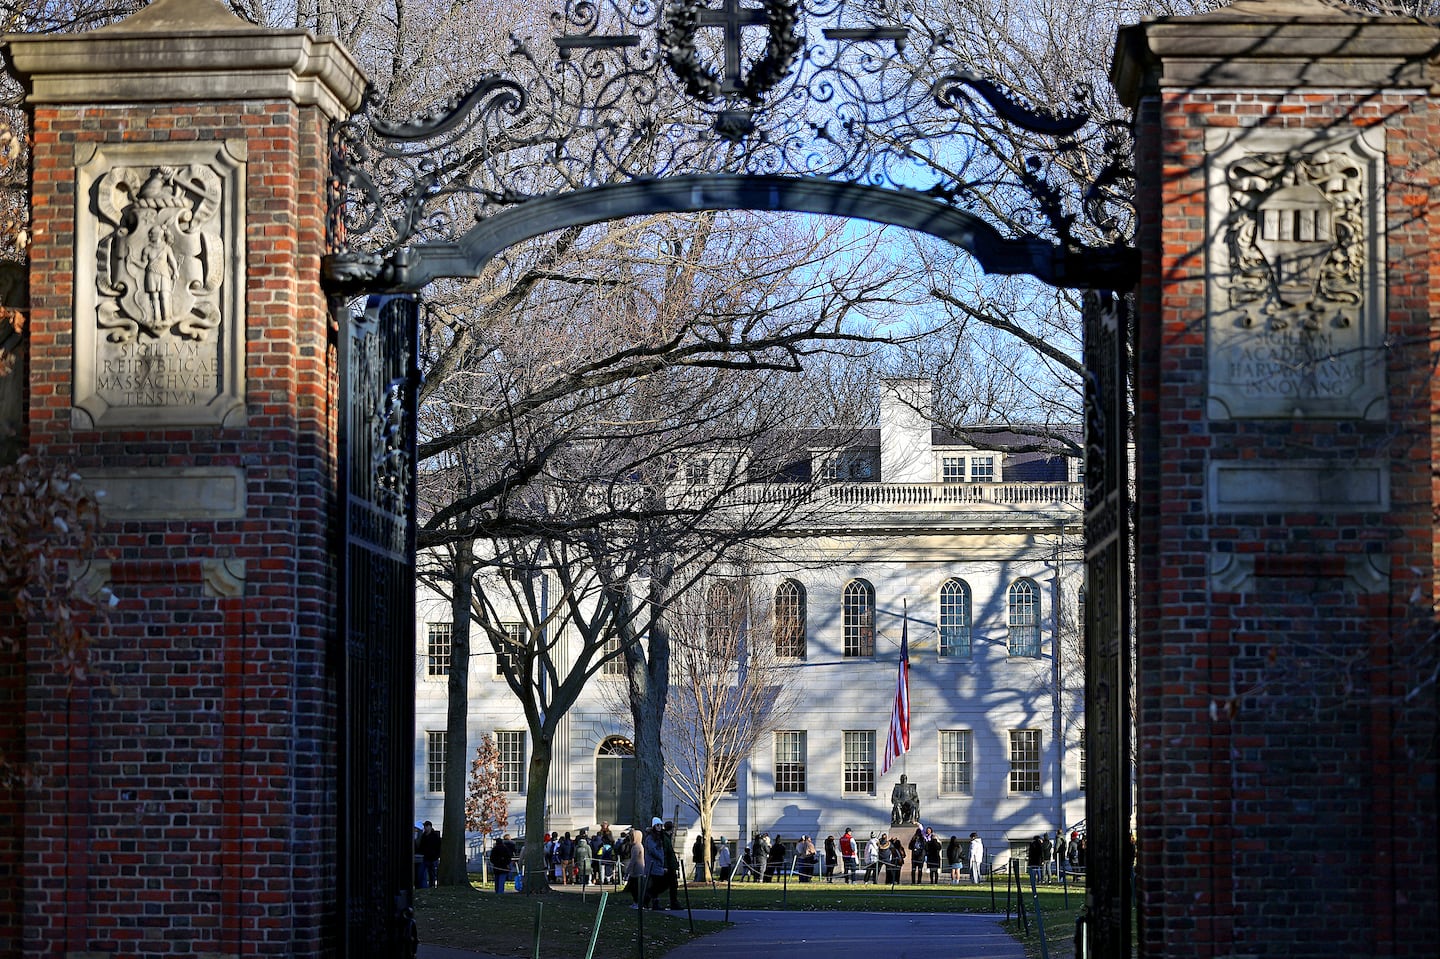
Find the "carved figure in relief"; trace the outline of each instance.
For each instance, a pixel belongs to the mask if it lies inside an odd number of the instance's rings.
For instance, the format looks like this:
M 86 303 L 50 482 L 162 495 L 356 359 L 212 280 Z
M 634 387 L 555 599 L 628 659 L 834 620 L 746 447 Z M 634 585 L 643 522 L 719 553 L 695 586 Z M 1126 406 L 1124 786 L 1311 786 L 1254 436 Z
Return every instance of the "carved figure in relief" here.
M 116 167 L 98 181 L 95 208 L 101 223 L 96 251 L 97 321 L 111 342 L 129 342 L 142 335 L 157 339 L 165 336 L 204 341 L 220 324 L 219 293 L 224 271 L 224 249 L 219 220 L 221 181 L 218 173 L 202 165 L 183 167 Z
M 1221 280 L 1229 292 L 1230 306 L 1242 310 L 1240 326 L 1285 330 L 1293 325 L 1310 332 L 1351 326 L 1361 301 L 1365 262 L 1363 167 L 1352 157 L 1323 149 L 1307 156 L 1284 153 L 1257 154 L 1235 160 L 1225 170 L 1230 209 L 1223 235 L 1229 257 L 1229 275 Z
M 138 255 L 144 274 L 144 289 L 146 296 L 146 303 L 152 316 L 158 319 L 161 327 L 168 322 L 170 313 L 169 303 L 174 282 L 178 275 L 178 264 L 170 246 L 169 232 L 161 225 L 150 227 L 149 240 L 141 249 Z

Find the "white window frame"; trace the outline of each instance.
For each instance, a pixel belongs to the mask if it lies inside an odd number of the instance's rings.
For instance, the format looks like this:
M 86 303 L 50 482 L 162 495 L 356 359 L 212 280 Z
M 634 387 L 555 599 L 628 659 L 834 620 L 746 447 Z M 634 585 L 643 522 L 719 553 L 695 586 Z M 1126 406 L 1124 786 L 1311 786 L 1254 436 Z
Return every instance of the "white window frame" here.
M 842 735 L 842 795 L 874 795 L 876 787 L 876 766 L 875 759 L 876 735 L 874 730 L 843 730 Z
M 1023 577 L 1012 582 L 1007 591 L 1007 619 L 1008 629 L 1007 646 L 1009 656 L 1017 658 L 1040 658 L 1042 653 L 1041 632 L 1041 599 L 1038 585 L 1031 579 Z
M 1043 738 L 1040 730 L 1026 729 L 1011 729 L 1009 733 L 1010 770 L 1008 780 L 1009 792 L 1013 794 L 1034 795 L 1042 792 L 1043 784 L 1041 764 L 1043 756 Z
M 873 585 L 865 579 L 857 578 L 847 583 L 842 592 L 842 659 L 873 659 L 875 655 L 875 620 L 876 594 Z
M 807 744 L 807 735 L 805 730 L 777 730 L 774 735 L 774 793 L 779 794 L 803 794 L 808 791 Z
M 956 577 L 951 577 L 942 584 L 937 596 L 938 611 L 937 622 L 937 658 L 952 660 L 970 660 L 973 654 L 972 593 L 967 582 Z M 949 623 L 950 618 L 958 614 L 959 623 Z M 953 635 L 954 641 L 947 641 Z
M 939 787 L 941 796 L 973 795 L 974 783 L 973 742 L 973 729 L 940 729 L 939 734 Z
M 446 765 L 445 756 L 447 741 L 447 730 L 426 730 L 426 791 L 432 794 L 444 792 L 444 781 Z
M 453 623 L 448 621 L 432 622 L 426 624 L 427 656 L 426 677 L 430 679 L 441 679 L 449 676 L 453 646 Z
M 804 660 L 807 654 L 807 594 L 804 586 L 794 579 L 786 579 L 777 586 L 774 597 L 773 616 L 775 631 L 775 652 L 778 658 Z
M 495 730 L 495 737 L 497 752 L 497 776 L 499 788 L 509 794 L 525 793 L 526 765 L 526 733 L 522 730 Z

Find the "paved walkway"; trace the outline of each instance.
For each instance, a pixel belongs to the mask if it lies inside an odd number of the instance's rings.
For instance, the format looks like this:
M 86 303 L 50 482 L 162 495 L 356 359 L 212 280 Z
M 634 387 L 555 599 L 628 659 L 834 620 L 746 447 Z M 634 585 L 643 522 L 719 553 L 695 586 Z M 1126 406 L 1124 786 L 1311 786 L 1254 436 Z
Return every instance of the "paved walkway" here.
M 973 914 L 730 911 L 733 926 L 667 952 L 664 959 L 800 959 L 819 955 L 829 959 L 934 959 L 937 955 L 952 959 L 1024 959 L 1024 949 L 1000 928 L 999 917 Z M 421 944 L 419 959 L 510 959 L 476 952 Z M 722 920 L 725 913 L 717 910 L 695 910 L 695 918 Z M 685 921 L 683 912 L 660 915 L 646 921 Z

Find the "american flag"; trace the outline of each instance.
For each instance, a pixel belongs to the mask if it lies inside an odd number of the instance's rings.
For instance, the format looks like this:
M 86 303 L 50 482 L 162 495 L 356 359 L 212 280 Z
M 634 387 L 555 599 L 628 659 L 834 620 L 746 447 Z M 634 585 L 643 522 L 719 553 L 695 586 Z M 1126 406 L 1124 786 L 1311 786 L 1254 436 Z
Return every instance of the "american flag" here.
M 909 726 L 908 675 L 909 664 L 908 655 L 908 613 L 902 623 L 902 638 L 896 688 L 889 731 L 883 758 L 881 774 L 885 775 L 896 759 L 908 751 L 910 745 Z

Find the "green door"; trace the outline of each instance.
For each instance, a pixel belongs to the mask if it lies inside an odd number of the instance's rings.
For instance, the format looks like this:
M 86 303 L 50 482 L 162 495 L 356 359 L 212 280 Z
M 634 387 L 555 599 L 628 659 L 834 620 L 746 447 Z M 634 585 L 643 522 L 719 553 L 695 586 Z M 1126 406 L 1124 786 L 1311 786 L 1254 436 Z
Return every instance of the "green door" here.
M 622 737 L 611 737 L 602 744 L 596 759 L 596 821 L 615 823 L 629 823 L 632 817 L 635 793 L 633 743 Z

